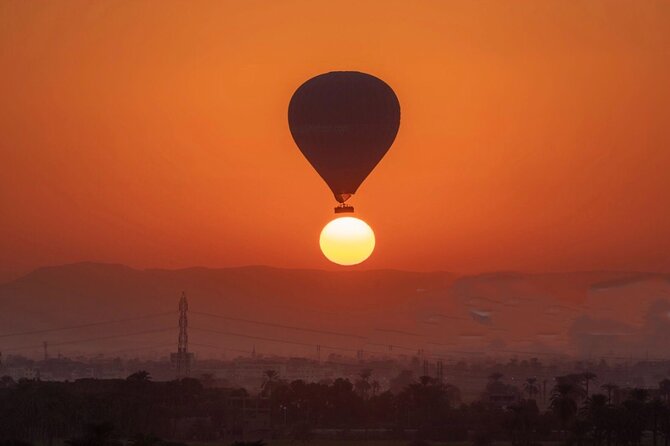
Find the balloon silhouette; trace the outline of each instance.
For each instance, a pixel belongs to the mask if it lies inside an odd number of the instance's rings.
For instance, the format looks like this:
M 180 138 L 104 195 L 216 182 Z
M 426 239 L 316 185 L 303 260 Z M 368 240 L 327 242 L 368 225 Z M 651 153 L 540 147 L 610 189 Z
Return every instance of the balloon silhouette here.
M 298 147 L 310 163 L 328 185 L 341 206 L 335 212 L 353 212 L 353 207 L 344 205 L 387 152 L 396 137 L 400 121 L 400 105 L 394 91 L 383 81 L 371 75 L 359 72 L 340 71 L 319 75 L 302 84 L 293 95 L 289 104 L 288 115 L 290 131 Z

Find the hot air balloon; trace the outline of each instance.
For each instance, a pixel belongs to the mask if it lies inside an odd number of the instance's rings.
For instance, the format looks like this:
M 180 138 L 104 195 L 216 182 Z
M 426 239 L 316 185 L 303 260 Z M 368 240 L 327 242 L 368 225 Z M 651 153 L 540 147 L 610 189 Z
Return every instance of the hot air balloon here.
M 339 205 L 335 209 L 336 214 L 353 212 L 354 208 L 344 203 L 356 193 L 361 184 L 388 151 L 396 136 L 400 121 L 400 108 L 398 100 L 392 89 L 380 79 L 365 73 L 340 71 L 319 75 L 302 84 L 293 95 L 289 104 L 288 117 L 290 130 L 295 141 L 302 153 L 331 189 Z M 337 264 L 349 266 L 364 262 L 372 253 L 375 246 L 374 231 L 364 221 L 354 217 L 340 216 L 327 224 L 320 234 L 320 247 L 325 257 Z
M 353 207 L 344 203 L 356 193 L 361 184 L 384 156 L 392 144 L 398 131 L 400 120 L 400 105 L 394 91 L 384 82 L 378 78 L 361 72 L 339 71 L 319 75 L 305 82 L 294 93 L 289 104 L 288 115 L 290 131 L 299 149 L 330 188 L 340 205 L 334 209 L 336 213 L 353 212 Z

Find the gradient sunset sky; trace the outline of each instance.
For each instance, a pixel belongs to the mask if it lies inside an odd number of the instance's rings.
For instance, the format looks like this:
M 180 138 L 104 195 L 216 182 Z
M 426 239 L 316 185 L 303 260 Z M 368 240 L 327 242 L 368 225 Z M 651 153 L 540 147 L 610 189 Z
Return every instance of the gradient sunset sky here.
M 377 233 L 377 250 L 361 268 L 390 268 L 471 273 L 484 271 L 631 270 L 670 271 L 670 2 L 664 1 L 197 1 L 81 1 L 0 1 L 0 272 L 7 276 L 40 266 L 87 260 L 122 263 L 137 267 L 233 266 L 251 264 L 308 268 L 335 268 L 320 254 L 318 232 L 332 217 L 332 193 L 295 147 L 287 126 L 287 105 L 295 89 L 308 78 L 332 70 L 360 70 L 380 77 L 395 89 L 402 107 L 401 128 L 394 145 L 351 202 Z

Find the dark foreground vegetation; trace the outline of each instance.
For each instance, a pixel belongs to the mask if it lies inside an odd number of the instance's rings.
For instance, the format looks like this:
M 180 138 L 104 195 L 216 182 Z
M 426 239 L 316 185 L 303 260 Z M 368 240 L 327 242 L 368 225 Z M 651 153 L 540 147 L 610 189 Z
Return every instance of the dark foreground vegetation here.
M 273 371 L 268 371 L 260 395 L 251 396 L 243 389 L 210 388 L 194 378 L 168 382 L 152 382 L 147 372 L 138 372 L 123 380 L 80 380 L 73 382 L 14 381 L 6 376 L 0 382 L 0 446 L 31 444 L 68 444 L 72 446 L 117 446 L 125 443 L 137 446 L 167 446 L 183 442 L 233 442 L 263 438 L 267 441 L 282 438 L 306 443 L 317 437 L 403 440 L 419 445 L 434 441 L 466 441 L 482 446 L 501 440 L 519 446 L 527 446 L 550 441 L 576 445 L 611 446 L 636 446 L 642 443 L 667 446 L 670 440 L 670 380 L 663 380 L 657 389 L 621 389 L 609 384 L 596 385 L 596 376 L 586 373 L 557 377 L 545 410 L 540 410 L 536 398 L 540 392 L 535 379 L 529 378 L 520 389 L 506 384 L 500 374 L 493 374 L 479 401 L 463 405 L 457 388 L 427 376 L 412 381 L 411 375 L 399 376 L 393 385 L 398 391 L 380 391 L 378 385 L 365 370 L 354 383 L 344 379 L 321 383 L 282 382 Z

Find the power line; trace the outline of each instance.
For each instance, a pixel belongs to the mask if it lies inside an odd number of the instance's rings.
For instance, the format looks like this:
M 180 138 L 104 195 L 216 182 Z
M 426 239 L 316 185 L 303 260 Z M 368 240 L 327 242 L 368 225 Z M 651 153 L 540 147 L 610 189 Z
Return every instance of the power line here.
M 174 315 L 173 311 L 159 313 L 74 325 L 19 332 L 4 333 L 0 334 L 0 338 L 23 336 L 94 327 L 111 324 L 137 321 L 169 315 Z M 203 312 L 191 311 L 193 314 L 246 323 L 305 332 L 339 336 L 365 340 L 370 338 L 358 334 L 309 328 L 248 319 Z M 198 330 L 219 334 L 278 343 L 297 345 L 311 348 L 317 346 L 317 344 L 236 333 L 204 329 Z M 150 330 L 125 334 L 107 336 L 48 344 L 53 347 L 130 336 L 173 330 L 170 328 L 157 330 Z M 565 353 L 541 351 L 527 351 L 507 349 L 491 351 L 490 353 L 501 353 L 543 356 L 561 356 Z M 428 356 L 439 358 L 448 358 L 444 355 L 462 354 L 475 355 L 484 355 L 486 352 L 476 351 L 462 351 L 450 349 L 441 355 L 428 353 Z M 410 351 L 417 351 L 417 348 L 385 343 L 376 343 L 366 342 L 367 345 Z M 320 344 L 322 348 L 351 352 L 359 352 L 375 354 L 383 354 L 383 352 L 370 351 Z M 604 359 L 615 359 L 663 361 L 667 358 L 644 358 L 625 356 L 609 356 L 597 355 Z M 12 351 L 43 348 L 43 344 L 39 345 L 17 347 L 2 349 L 6 351 Z M 404 332 L 397 330 L 376 328 L 375 331 L 384 332 L 393 332 L 406 335 L 425 336 L 420 334 Z M 455 345 L 435 342 L 426 342 L 430 345 L 450 347 Z M 244 353 L 250 353 L 242 350 L 227 349 Z M 196 344 L 202 347 L 214 347 L 204 344 Z
M 0 338 L 29 335 L 46 333 L 66 330 L 84 328 L 116 323 L 136 321 L 167 315 L 172 315 L 175 313 L 171 311 L 172 312 L 166 312 L 134 317 L 122 319 L 110 320 L 84 324 L 69 326 L 44 329 L 20 332 L 17 332 L 0 334 Z
M 109 352 L 106 353 L 106 355 L 113 355 L 121 353 L 131 352 L 135 351 L 146 350 L 152 349 L 165 348 L 173 346 L 173 343 L 165 343 L 161 344 L 148 346 L 138 347 L 124 349 L 116 350 Z
M 191 345 L 201 347 L 215 349 L 226 351 L 230 351 L 240 353 L 252 354 L 252 351 L 231 348 L 218 346 L 217 345 L 198 343 L 190 342 Z
M 299 341 L 294 341 L 260 336 L 248 335 L 240 333 L 225 331 L 194 327 L 191 328 L 194 330 L 216 334 L 225 335 L 244 338 L 264 341 L 278 343 L 296 345 L 306 347 L 314 348 L 318 345 Z M 352 352 L 360 352 L 377 354 L 381 354 L 382 352 L 360 350 L 360 349 L 342 347 L 319 344 L 322 348 Z
M 169 327 L 167 328 L 158 329 L 152 330 L 147 330 L 129 333 L 120 334 L 97 337 L 93 338 L 81 339 L 69 341 L 64 341 L 56 343 L 50 343 L 51 346 L 59 346 L 90 342 L 112 339 L 123 337 L 157 333 L 161 332 L 170 331 L 174 330 L 174 327 Z M 2 350 L 4 351 L 15 351 L 22 350 L 37 349 L 42 348 L 42 345 L 35 346 L 27 346 L 8 348 Z
M 385 343 L 373 343 L 367 342 L 366 345 L 378 346 L 385 347 L 391 347 L 395 349 L 399 349 L 409 351 L 418 351 L 418 348 L 412 348 L 404 346 L 397 345 Z
M 363 340 L 368 338 L 358 334 L 341 332 L 322 330 L 310 328 L 294 326 L 261 321 L 227 316 L 204 312 L 190 311 L 191 314 L 201 315 L 218 318 L 226 320 L 249 323 L 253 324 L 273 327 L 278 328 L 289 329 L 306 332 L 324 334 L 354 338 Z
M 281 339 L 250 335 L 226 331 L 215 330 L 211 329 L 201 328 L 194 328 L 193 329 L 198 331 L 202 331 L 217 334 L 226 335 L 245 338 L 265 341 L 279 343 L 289 344 L 302 346 L 309 347 L 315 347 L 316 344 L 312 344 L 298 341 L 283 340 Z M 351 351 L 356 351 L 356 349 L 345 349 Z
M 397 345 L 393 344 L 375 343 L 365 343 L 368 345 L 387 347 L 391 347 L 394 349 L 398 349 L 408 351 L 417 352 L 420 348 L 415 348 L 404 346 Z M 455 353 L 461 354 L 480 355 L 484 355 L 484 352 L 471 351 L 467 351 L 449 350 L 446 354 Z M 424 355 L 432 357 L 441 358 L 447 358 L 447 356 L 432 353 L 424 351 Z M 443 344 L 427 343 L 429 344 L 442 345 L 447 345 Z

